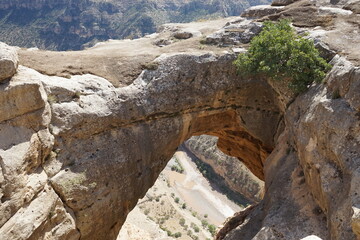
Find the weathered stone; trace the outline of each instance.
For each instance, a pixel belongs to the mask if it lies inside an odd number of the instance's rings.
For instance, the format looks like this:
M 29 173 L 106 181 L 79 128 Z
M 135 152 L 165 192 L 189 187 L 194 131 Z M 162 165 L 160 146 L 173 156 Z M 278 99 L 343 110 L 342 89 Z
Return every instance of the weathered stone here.
M 239 159 L 232 157 L 226 155 L 218 149 L 216 145 L 219 138 L 205 135 L 201 136 L 195 136 L 186 141 L 184 144 L 190 151 L 202 161 L 210 165 L 218 175 L 222 176 L 225 180 L 230 189 L 241 194 L 251 201 L 254 202 L 259 202 L 263 196 L 264 186 L 263 182 L 253 175 Z
M 46 99 L 46 95 L 41 84 L 41 76 L 34 71 L 26 68 L 20 67 L 18 73 L 13 77 L 9 83 L 0 85 L 0 122 L 14 118 L 24 114 L 33 112 L 42 108 L 45 106 Z
M 359 148 L 360 76 L 357 50 L 360 40 L 354 31 L 358 17 L 333 10 L 319 11 L 319 2 L 301 1 L 285 7 L 280 13 L 271 15 L 268 19 L 292 18 L 295 26 L 308 27 L 323 26 L 312 29 L 331 49 L 341 49 L 345 57 L 335 56 L 332 60 L 333 68 L 326 78 L 326 83 L 313 86 L 306 92 L 294 97 L 283 83 L 270 81 L 265 77 L 239 78 L 232 63 L 236 56 L 214 46 L 208 46 L 213 52 L 198 48 L 200 38 L 182 41 L 164 48 L 153 46 L 154 39 L 149 39 L 146 46 L 157 49 L 156 55 L 176 45 L 171 53 L 161 55 L 152 62 L 158 67 L 145 70 L 127 87 L 116 88 L 105 79 L 91 74 L 66 78 L 46 76 L 22 67 L 18 74 L 2 86 L 0 97 L 1 120 L 0 127 L 0 213 L 1 239 L 45 239 L 60 233 L 55 239 L 103 239 L 114 239 L 129 212 L 152 184 L 180 144 L 193 135 L 209 134 L 219 137 L 218 145 L 221 150 L 242 160 L 256 176 L 265 180 L 266 193 L 263 200 L 245 218 L 242 224 L 227 234 L 224 239 L 301 239 L 311 236 L 327 239 L 359 239 L 358 212 L 360 199 L 359 178 Z M 242 19 L 228 24 L 221 31 L 219 43 L 240 44 L 240 35 L 258 24 Z M 69 57 L 78 59 L 99 52 L 108 58 L 103 49 L 120 52 L 116 41 L 88 51 L 89 55 L 77 53 L 31 53 L 52 56 L 47 62 Z M 135 48 L 126 52 L 126 59 L 136 58 L 143 49 L 135 49 L 139 41 L 126 41 L 126 46 Z M 104 64 L 104 70 L 111 71 L 127 61 L 122 58 L 115 58 L 110 61 L 119 62 L 117 66 Z M 60 218 L 44 217 L 55 204 Z M 182 49 L 181 44 L 196 42 L 197 47 Z M 38 209 L 44 200 L 44 209 Z M 21 95 L 27 100 L 19 100 Z M 222 40 L 224 33 L 229 34 Z
M 348 1 L 343 8 L 347 10 L 349 10 L 356 14 L 360 14 L 360 1 L 356 0 L 351 0 L 353 1 Z
M 220 46 L 224 46 L 244 44 L 249 43 L 253 37 L 257 35 L 261 31 L 262 27 L 262 23 L 251 22 L 248 20 L 244 20 L 239 22 L 227 24 L 224 28 L 206 37 L 204 43 L 209 44 L 215 44 Z
M 16 72 L 18 65 L 18 56 L 15 48 L 0 42 L 0 82 L 13 76 Z
M 274 6 L 285 6 L 295 2 L 299 0 L 273 0 L 271 5 Z
M 279 6 L 261 5 L 257 5 L 259 6 L 254 6 L 247 9 L 241 14 L 241 17 L 254 18 L 260 18 L 269 15 L 273 14 L 278 13 L 283 9 L 283 6 Z
M 240 141 L 236 146 L 241 146 L 252 160 L 252 167 L 258 177 L 262 177 L 261 165 L 274 144 L 273 136 L 281 116 L 274 93 L 264 79 L 255 79 L 250 83 L 238 79 L 235 69 L 231 63 L 235 56 L 229 55 L 218 56 L 211 54 L 200 55 L 176 54 L 160 56 L 156 61 L 159 67 L 155 70 L 145 70 L 133 84 L 127 87 L 115 89 L 104 79 L 88 75 L 74 77 L 70 79 L 44 78 L 43 83 L 47 92 L 58 97 L 56 102 L 52 103 L 53 118 L 51 128 L 57 139 L 55 149 L 59 149 L 57 156 L 48 160 L 59 170 L 51 172 L 51 184 L 67 205 L 75 212 L 77 225 L 83 239 L 102 239 L 106 236 L 115 236 L 127 213 L 134 207 L 137 198 L 144 195 L 179 145 L 193 134 L 207 133 L 219 136 L 225 141 L 229 135 L 236 139 L 244 135 L 241 131 L 247 129 L 250 133 L 245 145 Z M 262 108 L 269 101 L 275 103 L 268 109 Z M 86 90 L 75 98 L 70 97 L 75 93 L 82 90 Z M 94 225 L 93 218 L 102 220 Z M 241 115 L 245 122 L 237 121 Z M 132 192 L 128 190 L 130 186 L 134 186 Z M 105 204 L 110 213 L 104 210 Z M 256 95 L 250 89 L 256 89 Z M 128 148 L 131 144 L 135 148 Z
M 76 230 L 75 223 L 72 216 L 67 212 L 59 198 L 51 188 L 48 185 L 39 195 L 39 196 L 28 205 L 16 212 L 0 229 L 0 236 L 4 239 L 22 240 L 27 239 L 35 240 L 39 239 L 64 240 L 74 240 L 80 238 L 79 232 Z
M 193 35 L 191 32 L 179 31 L 177 33 L 176 31 L 173 35 L 173 37 L 175 37 L 177 39 L 188 39 L 194 36 Z
M 173 42 L 167 39 L 158 39 L 160 40 L 156 40 L 154 43 L 155 45 L 161 47 L 169 45 Z
M 336 54 L 336 52 L 332 50 L 325 44 L 320 41 L 318 41 L 315 43 L 315 47 L 318 49 L 320 56 L 329 62 L 331 61 Z

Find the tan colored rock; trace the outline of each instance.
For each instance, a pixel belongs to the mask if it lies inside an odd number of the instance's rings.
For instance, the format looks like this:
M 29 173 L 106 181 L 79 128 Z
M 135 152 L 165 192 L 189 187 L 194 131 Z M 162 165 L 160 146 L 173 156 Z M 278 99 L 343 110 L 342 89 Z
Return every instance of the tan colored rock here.
M 239 193 L 246 197 L 249 200 L 253 202 L 258 202 L 262 199 L 263 195 L 264 188 L 264 183 L 252 174 L 243 163 L 236 158 L 226 155 L 217 148 L 217 144 L 218 138 L 206 135 L 200 136 L 195 136 L 186 141 L 184 144 L 188 150 L 189 150 L 197 157 L 202 161 L 210 165 L 218 175 L 222 176 L 225 180 L 228 187 L 234 191 Z
M 18 74 L 12 78 L 9 84 L 0 85 L 0 122 L 14 118 L 22 115 L 28 113 L 33 112 L 42 108 L 45 106 L 46 99 L 46 95 L 44 90 L 41 84 L 41 76 L 34 71 L 23 67 L 20 67 Z
M 354 212 L 352 216 L 351 223 L 353 232 L 359 237 L 360 237 L 360 209 L 356 207 L 353 207 L 353 212 Z
M 233 55 L 195 54 L 178 54 L 169 56 L 163 55 L 157 59 L 159 66 L 157 70 L 145 70 L 134 83 L 127 87 L 116 89 L 104 79 L 89 75 L 69 79 L 47 78 L 43 81 L 46 91 L 57 96 L 57 102 L 52 103 L 53 114 L 51 128 L 57 139 L 54 149 L 59 149 L 56 157 L 49 159 L 57 169 L 51 173 L 51 184 L 59 195 L 75 213 L 77 226 L 83 239 L 102 239 L 116 235 L 127 214 L 134 206 L 138 198 L 144 195 L 180 144 L 191 135 L 204 132 L 223 134 L 223 129 L 227 129 L 235 135 L 241 125 L 263 140 L 256 140 L 256 147 L 247 151 L 256 162 L 263 158 L 259 151 L 265 144 L 271 148 L 273 142 L 272 138 L 280 117 L 274 92 L 263 79 L 255 79 L 250 83 L 239 80 L 231 63 Z M 274 105 L 266 109 L 267 115 L 260 114 L 268 101 L 274 101 Z M 239 115 L 243 116 L 245 124 L 237 120 Z M 258 95 L 252 94 L 250 89 L 257 89 Z M 265 130 L 257 124 L 266 124 L 267 130 Z M 230 103 L 234 107 L 223 112 Z M 80 91 L 79 97 L 70 97 Z M 246 141 L 250 142 L 256 138 L 252 137 Z M 92 219 L 100 219 L 96 223 Z M 222 73 L 216 70 L 222 68 Z
M 259 18 L 280 12 L 283 8 L 283 6 L 278 6 L 272 5 L 274 6 L 266 5 L 257 5 L 259 6 L 254 6 L 247 9 L 241 14 L 241 17 L 254 18 Z M 273 3 L 274 5 L 274 2 Z
M 0 43 L 0 82 L 9 78 L 13 76 L 16 72 L 18 65 L 18 56 L 15 48 L 11 47 L 4 43 Z
M 31 239 L 35 240 L 39 239 L 68 240 L 79 239 L 80 236 L 75 227 L 75 224 L 72 216 L 65 210 L 63 205 L 59 198 L 53 190 L 49 186 L 45 186 L 44 190 L 28 205 L 21 209 L 6 222 L 0 229 L 0 236 L 4 239 L 15 239 L 13 240 Z
M 272 6 L 285 6 L 295 2 L 296 1 L 298 0 L 273 0 L 272 2 Z
M 291 16 L 296 26 L 304 27 L 334 50 L 340 49 L 346 58 L 336 57 L 332 60 L 334 65 L 324 84 L 311 86 L 309 90 L 294 99 L 283 85 L 270 82 L 265 77 L 239 78 L 232 63 L 236 56 L 225 49 L 209 46 L 199 49 L 199 38 L 194 37 L 162 48 L 153 45 L 154 39 L 108 43 L 85 52 L 57 53 L 39 52 L 32 59 L 29 52 L 23 55 L 28 62 L 39 70 L 52 66 L 51 73 L 63 72 L 66 60 L 81 61 L 86 56 L 96 56 L 95 60 L 86 63 L 81 74 L 93 68 L 95 73 L 111 72 L 113 76 L 128 76 L 127 86 L 117 88 L 105 79 L 91 74 L 63 77 L 49 77 L 24 67 L 7 83 L 2 85 L 0 93 L 0 163 L 1 168 L 0 181 L 0 238 L 39 239 L 51 238 L 51 234 L 59 233 L 58 238 L 71 239 L 115 239 L 129 212 L 152 185 L 179 145 L 193 135 L 209 134 L 219 137 L 219 149 L 241 159 L 254 174 L 265 181 L 265 197 L 245 219 L 244 223 L 228 233 L 224 239 L 302 239 L 312 235 L 324 239 L 339 239 L 354 240 L 358 238 L 359 174 L 360 145 L 359 102 L 358 34 L 353 32 L 359 16 L 348 16 L 333 9 L 319 10 L 319 2 L 299 1 L 286 7 L 279 13 L 268 17 L 277 19 Z M 146 58 L 160 55 L 152 62 L 155 67 L 139 71 L 138 64 L 131 62 L 147 49 L 152 49 Z M 118 72 L 118 67 L 129 62 L 133 63 L 134 75 Z M 59 217 L 45 217 L 53 203 L 57 206 Z M 240 22 L 232 22 L 226 32 L 241 29 L 233 27 Z M 250 24 L 245 30 L 258 25 L 247 20 Z M 104 53 L 115 52 L 110 57 Z M 38 208 L 44 202 L 44 209 Z M 60 69 L 55 66 L 59 61 Z

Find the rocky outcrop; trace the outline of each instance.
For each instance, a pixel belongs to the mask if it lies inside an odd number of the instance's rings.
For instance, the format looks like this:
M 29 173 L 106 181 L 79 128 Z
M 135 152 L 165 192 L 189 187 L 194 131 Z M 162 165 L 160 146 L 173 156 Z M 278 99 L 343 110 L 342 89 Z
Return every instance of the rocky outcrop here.
M 307 92 L 296 97 L 288 93 L 286 87 L 262 77 L 240 78 L 231 62 L 237 57 L 230 48 L 202 45 L 198 36 L 159 48 L 155 44 L 156 36 L 134 41 L 111 42 L 83 52 L 56 53 L 37 51 L 21 51 L 20 63 L 29 67 L 20 66 L 13 77 L 0 84 L 0 167 L 0 237 L 7 239 L 115 239 L 128 213 L 152 184 L 180 144 L 193 135 L 209 134 L 219 137 L 218 146 L 222 151 L 239 159 L 258 177 L 265 180 L 265 197 L 259 204 L 246 214 L 239 214 L 242 225 L 231 224 L 224 239 L 302 239 L 312 235 L 325 239 L 359 239 L 359 105 L 359 38 L 352 30 L 358 23 L 358 15 L 336 11 L 342 4 L 320 11 L 316 2 L 298 1 L 287 6 L 281 12 L 264 18 L 273 19 L 292 16 L 299 32 L 308 31 L 310 37 L 327 45 L 329 49 L 341 54 L 332 59 L 334 66 L 323 84 L 311 86 Z M 96 73 L 112 72 L 136 58 L 146 48 L 146 54 L 155 57 L 134 80 L 118 88 Z M 63 72 L 63 60 L 73 61 L 67 77 L 49 76 L 29 68 L 42 69 L 47 66 L 62 65 L 53 72 Z M 74 70 L 80 60 L 86 63 L 81 69 L 81 73 L 93 73 L 80 75 Z M 106 63 L 103 68 L 96 67 L 86 57 L 96 57 L 97 66 Z M 299 9 L 305 10 L 300 14 L 311 14 L 306 18 L 300 18 Z M 109 61 L 108 52 L 113 52 L 113 63 Z M 226 26 L 237 23 L 233 21 Z
M 283 11 L 283 6 L 276 7 L 268 5 L 257 5 L 259 6 L 254 6 L 247 9 L 241 14 L 242 17 L 251 18 L 259 18 L 274 14 L 281 12 L 282 9 Z
M 16 75 L 8 82 L 0 85 L 1 92 L 0 97 L 1 104 L 0 143 L 0 193 L 1 201 L 0 210 L 1 214 L 0 221 L 0 235 L 2 239 L 77 239 L 80 235 L 76 229 L 73 212 L 67 208 L 49 184 L 49 177 L 43 169 L 42 165 L 51 152 L 54 142 L 54 138 L 48 129 L 51 118 L 51 111 L 41 80 L 29 70 L 21 67 Z
M 196 136 L 192 137 L 184 143 L 187 149 L 188 149 L 197 157 L 202 161 L 210 165 L 214 170 L 217 174 L 224 178 L 227 186 L 232 190 L 241 194 L 251 201 L 254 202 L 258 202 L 262 199 L 263 195 L 263 191 L 264 183 L 252 174 L 244 164 L 236 158 L 226 155 L 217 148 L 217 144 L 218 138 L 206 135 Z
M 225 239 L 236 239 L 241 235 L 247 239 L 298 239 L 314 234 L 322 239 L 357 239 L 359 236 L 357 232 L 358 226 L 358 198 L 359 186 L 358 182 L 359 164 L 359 143 L 356 137 L 359 130 L 359 110 L 355 102 L 359 99 L 352 90 L 358 82 L 357 74 L 359 69 L 341 57 L 337 57 L 333 59 L 334 68 L 328 76 L 326 85 L 315 87 L 305 94 L 297 98 L 290 106 L 285 116 L 286 127 L 276 147 L 265 163 L 267 190 L 262 206 L 258 207 L 257 212 L 250 214 L 249 222 L 230 232 Z M 338 95 L 333 94 L 339 86 L 350 86 Z M 292 228 L 291 234 L 286 234 L 288 225 L 297 227 Z M 284 224 L 283 219 L 287 216 L 297 216 L 293 218 L 287 218 L 288 223 Z M 257 226 L 254 221 L 262 221 Z M 342 116 L 346 116 L 345 120 Z
M 34 101 L 19 102 L 18 112 L 2 120 L 3 130 L 10 133 L 11 138 L 5 137 L 1 138 L 5 145 L 2 149 L 9 149 L 0 156 L 5 163 L 18 156 L 18 162 L 13 171 L 24 174 L 25 178 L 23 183 L 12 181 L 17 175 L 10 171 L 11 166 L 2 163 L 2 169 L 5 174 L 2 185 L 6 192 L 3 198 L 3 206 L 9 205 L 9 211 L 1 229 L 3 236 L 23 231 L 23 225 L 12 225 L 14 216 L 24 217 L 28 212 L 21 212 L 24 202 L 13 195 L 26 196 L 25 192 L 30 192 L 27 198 L 30 203 L 37 201 L 42 191 L 54 191 L 62 202 L 63 210 L 59 218 L 68 224 L 66 234 L 76 237 L 80 235 L 82 239 L 102 239 L 115 237 L 127 214 L 135 205 L 138 198 L 143 196 L 181 143 L 192 135 L 204 133 L 216 135 L 228 143 L 244 137 L 244 152 L 251 167 L 256 175 L 263 179 L 262 164 L 273 145 L 273 141 L 281 116 L 276 95 L 264 79 L 243 80 L 239 79 L 231 63 L 235 56 L 231 54 L 216 55 L 209 53 L 191 54 L 165 54 L 156 59 L 158 66 L 157 70 L 146 70 L 129 86 L 117 89 L 105 79 L 91 75 L 74 76 L 70 78 L 48 77 L 28 68 L 20 67 L 18 73 L 10 80 L 9 85 L 2 93 L 14 99 L 19 98 L 14 91 L 19 80 L 21 85 L 32 84 L 33 91 L 28 90 Z M 42 227 L 51 225 L 51 218 L 39 218 L 41 222 L 33 227 L 32 231 L 48 234 Z M 35 189 L 27 187 L 27 176 L 34 176 L 33 170 L 42 176 Z M 7 96 L 2 104 L 7 109 L 12 105 Z M 24 146 L 24 158 L 20 157 L 18 148 Z M 14 128 L 16 124 L 24 133 Z M 52 215 L 44 209 L 44 214 Z M 238 122 L 239 116 L 244 120 Z M 256 88 L 258 95 L 253 94 Z M 266 105 L 271 100 L 273 104 Z M 231 147 L 226 151 L 233 151 Z
M 18 66 L 18 57 L 14 48 L 7 45 L 3 43 L 0 43 L 0 82 L 9 78 L 12 77 L 15 73 Z

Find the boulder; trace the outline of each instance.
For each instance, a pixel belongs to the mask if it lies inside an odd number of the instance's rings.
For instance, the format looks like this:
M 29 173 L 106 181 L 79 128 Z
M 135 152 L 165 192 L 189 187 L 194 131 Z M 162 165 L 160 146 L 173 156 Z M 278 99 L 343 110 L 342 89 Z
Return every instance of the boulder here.
M 221 46 L 227 46 L 245 44 L 249 43 L 253 37 L 257 35 L 262 29 L 262 24 L 257 22 L 249 22 L 249 20 L 243 20 L 243 21 L 232 23 L 227 23 L 224 28 L 214 33 L 209 35 L 205 38 L 204 43 L 209 44 L 213 44 Z
M 278 13 L 284 8 L 283 6 L 279 6 L 261 5 L 257 5 L 259 6 L 254 6 L 247 9 L 241 14 L 241 17 L 254 18 L 262 18 L 262 17 Z
M 285 6 L 293 3 L 299 0 L 273 0 L 271 5 L 274 6 Z
M 193 35 L 191 32 L 183 31 L 177 31 L 179 32 L 175 32 L 173 35 L 174 38 L 179 39 L 188 39 L 194 36 Z
M 17 53 L 16 48 L 8 46 L 7 44 L 3 43 L 0 42 L 0 82 L 5 80 L 11 77 L 16 73 L 18 65 L 18 57 Z
M 360 14 L 360 1 L 358 0 L 351 0 L 353 1 L 348 1 L 343 8 L 347 10 L 349 10 L 356 14 Z

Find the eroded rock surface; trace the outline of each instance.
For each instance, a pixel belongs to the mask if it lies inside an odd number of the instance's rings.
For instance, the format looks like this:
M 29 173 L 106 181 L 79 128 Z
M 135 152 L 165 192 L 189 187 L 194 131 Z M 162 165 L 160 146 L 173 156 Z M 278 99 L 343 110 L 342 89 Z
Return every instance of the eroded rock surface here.
M 0 43 L 0 82 L 5 80 L 13 76 L 15 73 L 18 66 L 18 56 L 14 47 L 11 47 L 3 43 Z
M 240 193 L 252 202 L 258 202 L 262 199 L 263 195 L 264 187 L 264 183 L 252 174 L 246 166 L 237 158 L 226 155 L 221 151 L 217 148 L 217 144 L 218 138 L 206 135 L 200 136 L 195 136 L 186 141 L 184 144 L 188 150 L 189 150 L 197 157 L 202 161 L 210 165 L 214 170 L 217 174 L 224 178 L 227 186 L 234 191 Z
M 157 37 L 170 37 L 161 34 L 137 41 L 110 42 L 84 52 L 55 53 L 39 51 L 21 51 L 20 67 L 14 76 L 0 84 L 0 214 L 0 237 L 6 239 L 115 239 L 128 213 L 151 186 L 179 145 L 193 135 L 209 134 L 219 137 L 218 147 L 224 152 L 240 159 L 258 177 L 265 180 L 265 197 L 249 214 L 240 226 L 228 232 L 224 239 L 301 239 L 312 235 L 325 239 L 344 239 L 353 240 L 359 238 L 359 158 L 359 113 L 360 109 L 358 56 L 359 38 L 351 29 L 358 24 L 358 15 L 342 11 L 343 3 L 319 10 L 319 2 L 298 1 L 285 7 L 281 12 L 256 20 L 234 19 L 222 29 L 246 21 L 250 24 L 242 29 L 246 32 L 259 21 L 292 16 L 299 31 L 308 31 L 310 37 L 322 42 L 339 54 L 332 59 L 334 66 L 325 83 L 311 87 L 307 92 L 296 97 L 289 93 L 286 88 L 265 78 L 239 78 L 232 63 L 236 56 L 230 48 L 200 45 L 201 36 L 159 47 L 153 44 Z M 147 48 L 152 50 L 145 53 L 146 61 L 127 65 L 135 55 L 142 55 Z M 133 74 L 130 80 L 116 79 L 116 74 L 127 79 L 128 74 L 119 71 L 125 64 Z M 198 23 L 195 30 L 210 35 L 215 31 L 204 30 L 204 23 Z M 99 76 L 111 72 L 111 82 Z M 73 61 L 71 67 L 64 64 L 69 60 Z M 106 52 L 114 52 L 110 59 Z M 96 55 L 96 62 L 88 59 Z M 301 18 L 307 14 L 313 18 Z M 236 42 L 242 48 L 247 46 Z M 45 66 L 53 66 L 49 71 Z

